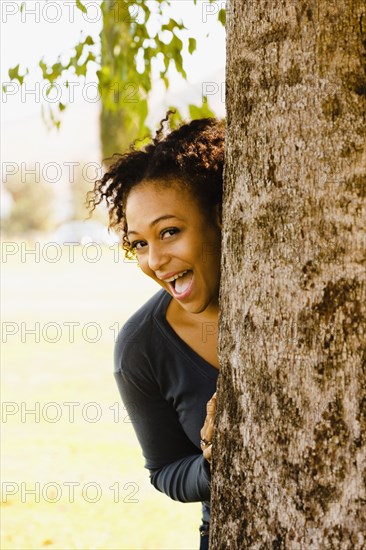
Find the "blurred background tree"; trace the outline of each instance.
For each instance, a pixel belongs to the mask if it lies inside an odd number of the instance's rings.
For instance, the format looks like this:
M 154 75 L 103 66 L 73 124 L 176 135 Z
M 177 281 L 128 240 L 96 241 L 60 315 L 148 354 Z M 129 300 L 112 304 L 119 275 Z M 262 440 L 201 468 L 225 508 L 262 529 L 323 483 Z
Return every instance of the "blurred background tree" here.
M 41 232 L 48 231 L 54 227 L 53 214 L 53 208 L 54 194 L 52 189 L 48 183 L 42 180 L 30 182 L 20 176 L 13 176 L 3 183 L 5 190 L 10 197 L 10 207 L 7 215 L 3 217 L 1 227 L 4 234 L 9 236 L 20 235 L 27 238 L 31 235 Z

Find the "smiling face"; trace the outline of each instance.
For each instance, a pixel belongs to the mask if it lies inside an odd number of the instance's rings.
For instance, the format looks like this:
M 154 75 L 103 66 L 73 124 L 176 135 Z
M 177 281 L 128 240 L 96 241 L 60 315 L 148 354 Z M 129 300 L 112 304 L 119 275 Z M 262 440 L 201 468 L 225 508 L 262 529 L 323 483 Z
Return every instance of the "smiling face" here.
M 173 296 L 185 311 L 190 313 L 217 312 L 220 275 L 221 231 L 217 215 L 217 222 L 211 221 L 201 207 L 197 199 L 193 197 L 190 191 L 177 182 L 167 186 L 157 181 L 148 181 L 140 184 L 129 193 L 126 204 L 126 216 L 129 242 L 136 251 L 140 267 L 144 273 L 153 279 Z

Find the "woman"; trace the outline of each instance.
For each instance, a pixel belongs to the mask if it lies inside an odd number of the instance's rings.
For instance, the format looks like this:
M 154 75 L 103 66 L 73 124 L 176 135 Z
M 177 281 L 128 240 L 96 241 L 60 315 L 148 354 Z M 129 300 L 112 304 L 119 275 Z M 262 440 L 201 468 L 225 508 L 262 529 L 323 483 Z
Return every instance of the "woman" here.
M 145 274 L 155 280 L 162 288 L 130 318 L 121 331 L 115 349 L 115 375 L 122 398 L 130 416 L 144 455 L 152 484 L 173 499 L 183 502 L 202 501 L 201 549 L 208 548 L 211 443 L 215 410 L 215 391 L 218 372 L 217 337 L 219 302 L 222 186 L 224 155 L 224 123 L 215 119 L 200 119 L 183 125 L 163 137 L 163 124 L 152 142 L 142 150 L 132 150 L 119 158 L 95 186 L 93 204 L 97 204 L 106 199 L 109 209 L 111 226 L 122 232 L 124 249 L 128 258 L 137 257 L 139 266 Z

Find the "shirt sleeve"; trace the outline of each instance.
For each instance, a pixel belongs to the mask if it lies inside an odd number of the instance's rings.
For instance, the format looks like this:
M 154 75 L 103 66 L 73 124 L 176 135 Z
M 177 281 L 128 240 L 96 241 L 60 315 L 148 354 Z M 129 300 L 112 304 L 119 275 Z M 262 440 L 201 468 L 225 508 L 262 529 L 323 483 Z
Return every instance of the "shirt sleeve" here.
M 128 413 L 142 450 L 145 460 L 145 467 L 149 469 L 151 482 L 155 488 L 166 494 L 173 499 L 183 502 L 189 502 L 208 501 L 210 497 L 210 470 L 209 465 L 202 454 L 186 435 L 179 421 L 178 416 L 172 405 L 161 394 L 158 382 L 152 374 L 148 358 L 136 343 L 122 344 L 117 342 L 115 353 L 115 376 L 121 397 Z

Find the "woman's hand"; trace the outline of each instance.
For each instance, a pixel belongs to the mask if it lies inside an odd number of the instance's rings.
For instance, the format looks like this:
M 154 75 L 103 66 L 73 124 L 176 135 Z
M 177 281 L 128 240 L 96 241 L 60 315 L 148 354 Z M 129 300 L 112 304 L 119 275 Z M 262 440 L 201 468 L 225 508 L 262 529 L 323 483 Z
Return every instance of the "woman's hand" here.
M 201 447 L 204 457 L 210 464 L 211 462 L 212 439 L 214 431 L 214 423 L 216 411 L 216 391 L 212 397 L 207 403 L 206 408 L 206 418 L 203 426 L 200 432 L 201 442 Z

